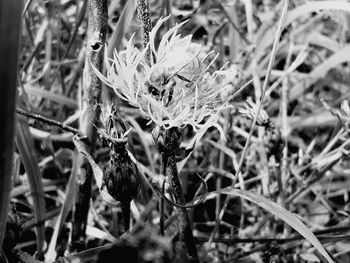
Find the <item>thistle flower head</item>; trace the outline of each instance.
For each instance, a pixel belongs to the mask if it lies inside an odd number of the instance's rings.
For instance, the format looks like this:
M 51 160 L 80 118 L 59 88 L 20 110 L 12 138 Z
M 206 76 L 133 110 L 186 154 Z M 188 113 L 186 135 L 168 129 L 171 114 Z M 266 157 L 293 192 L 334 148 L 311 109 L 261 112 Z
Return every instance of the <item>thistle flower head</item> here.
M 216 118 L 214 118 L 223 106 L 220 97 L 220 90 L 226 85 L 218 83 L 217 79 L 220 71 L 210 74 L 208 70 L 212 62 L 206 67 L 204 63 L 208 55 L 201 54 L 201 45 L 191 42 L 191 35 L 183 37 L 176 32 L 185 22 L 176 25 L 164 34 L 157 48 L 155 42 L 155 37 L 160 27 L 169 17 L 160 19 L 150 33 L 150 41 L 147 47 L 141 50 L 134 48 L 131 37 L 125 49 L 119 52 L 115 51 L 112 58 L 106 57 L 107 73 L 105 77 L 95 69 L 96 75 L 107 85 L 111 87 L 120 98 L 126 101 L 131 105 L 137 107 L 157 125 L 167 129 L 174 127 L 182 128 L 187 125 L 191 125 L 196 130 L 216 124 Z M 151 64 L 147 63 L 145 55 L 148 47 L 151 51 Z

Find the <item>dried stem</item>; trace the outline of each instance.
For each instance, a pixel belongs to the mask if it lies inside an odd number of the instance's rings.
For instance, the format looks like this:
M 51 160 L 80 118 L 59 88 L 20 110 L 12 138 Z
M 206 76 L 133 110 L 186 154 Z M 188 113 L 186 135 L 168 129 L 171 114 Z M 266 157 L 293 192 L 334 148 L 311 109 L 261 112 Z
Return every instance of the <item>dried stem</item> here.
M 197 250 L 194 238 L 193 236 L 191 224 L 186 210 L 185 208 L 175 207 L 178 217 L 180 224 L 180 230 L 188 251 L 190 258 L 190 262 L 199 262 Z M 177 168 L 175 160 L 175 154 L 169 156 L 167 161 L 166 172 L 170 185 L 173 194 L 176 202 L 181 205 L 185 205 L 185 200 L 178 174 Z
M 0 1 L 0 55 L 1 59 L 0 68 L 0 96 L 1 100 L 0 107 L 0 124 L 0 184 L 0 252 L 2 247 L 6 226 L 12 181 L 11 178 L 14 137 L 14 129 L 16 94 L 17 87 L 16 85 L 18 61 L 18 53 L 21 29 L 21 23 L 22 1 Z
M 87 42 L 86 57 L 84 71 L 84 95 L 85 113 L 82 119 L 81 130 L 87 137 L 88 142 L 84 142 L 84 146 L 89 153 L 93 155 L 96 136 L 96 131 L 94 127 L 97 123 L 99 118 L 100 110 L 98 106 L 102 87 L 101 82 L 94 72 L 91 65 L 102 72 L 103 66 L 103 57 L 107 26 L 108 13 L 107 12 L 107 0 L 90 0 L 88 6 L 88 23 Z M 75 202 L 75 206 L 73 218 L 73 225 L 71 251 L 80 250 L 85 240 L 85 233 L 91 193 L 92 171 L 89 161 L 80 154 L 78 161 L 78 166 L 80 169 L 79 188 Z

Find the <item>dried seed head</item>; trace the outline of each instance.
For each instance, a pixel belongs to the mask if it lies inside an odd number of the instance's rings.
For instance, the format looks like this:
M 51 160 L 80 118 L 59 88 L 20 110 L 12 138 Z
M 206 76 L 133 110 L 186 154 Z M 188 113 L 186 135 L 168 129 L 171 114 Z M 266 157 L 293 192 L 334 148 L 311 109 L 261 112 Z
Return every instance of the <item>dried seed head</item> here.
M 172 153 L 177 149 L 178 149 L 181 143 L 182 135 L 182 133 L 180 129 L 176 127 L 173 127 L 169 129 L 165 129 L 165 128 L 161 126 L 157 126 L 153 129 L 152 134 L 154 142 L 154 143 L 156 147 L 159 152 L 164 154 L 168 154 L 168 155 Z

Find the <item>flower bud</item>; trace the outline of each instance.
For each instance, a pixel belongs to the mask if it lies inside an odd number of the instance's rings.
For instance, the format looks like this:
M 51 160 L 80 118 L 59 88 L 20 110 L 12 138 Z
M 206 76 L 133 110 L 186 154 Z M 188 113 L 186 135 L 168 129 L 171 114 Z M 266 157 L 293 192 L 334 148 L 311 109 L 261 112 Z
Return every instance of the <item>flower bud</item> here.
M 103 177 L 103 181 L 106 187 L 109 194 L 116 200 L 120 202 L 129 202 L 136 197 L 140 189 L 140 184 L 141 184 L 138 170 L 136 164 L 132 162 L 125 149 L 123 151 L 115 152 L 111 153 L 111 157 L 109 161 L 106 165 L 104 169 Z
M 157 126 L 153 129 L 152 134 L 154 142 L 154 143 L 158 151 L 163 154 L 167 154 L 169 155 L 175 151 L 177 149 L 178 149 L 181 143 L 182 135 L 181 130 L 176 127 L 173 127 L 169 129 L 165 129 L 165 128 L 161 126 Z

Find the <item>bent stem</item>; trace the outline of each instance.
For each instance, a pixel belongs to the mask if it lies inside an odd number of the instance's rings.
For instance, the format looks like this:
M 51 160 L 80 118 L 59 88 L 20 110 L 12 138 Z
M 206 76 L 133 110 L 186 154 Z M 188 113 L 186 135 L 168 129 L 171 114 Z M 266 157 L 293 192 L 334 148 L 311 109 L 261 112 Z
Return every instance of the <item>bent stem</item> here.
M 193 236 L 191 224 L 186 209 L 187 208 L 175 207 L 175 210 L 178 216 L 180 224 L 180 228 L 181 234 L 187 248 L 190 258 L 190 262 L 199 262 L 197 249 L 195 241 Z M 176 203 L 181 205 L 185 205 L 185 200 L 180 181 L 175 160 L 175 155 L 173 154 L 168 157 L 166 168 L 166 175 L 169 181 L 170 187 L 174 196 Z

